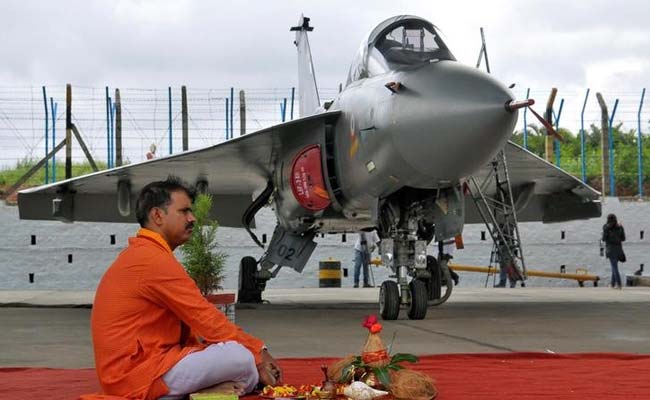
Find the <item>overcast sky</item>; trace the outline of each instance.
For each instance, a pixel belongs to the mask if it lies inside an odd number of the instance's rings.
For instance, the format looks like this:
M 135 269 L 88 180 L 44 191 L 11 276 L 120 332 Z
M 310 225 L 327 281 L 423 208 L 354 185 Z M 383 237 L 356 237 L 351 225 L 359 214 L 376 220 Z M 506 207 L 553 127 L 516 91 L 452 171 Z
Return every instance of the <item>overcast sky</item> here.
M 86 86 L 160 87 L 183 84 L 194 87 L 238 87 L 262 88 L 293 86 L 296 82 L 296 56 L 289 27 L 297 22 L 300 12 L 310 17 L 315 28 L 310 40 L 320 87 L 334 87 L 345 78 L 349 63 L 362 38 L 383 19 L 398 14 L 415 14 L 430 20 L 441 29 L 449 47 L 461 62 L 475 65 L 480 45 L 479 27 L 485 27 L 492 72 L 505 82 L 540 89 L 554 85 L 568 91 L 589 87 L 599 90 L 639 91 L 650 83 L 650 3 L 644 0 L 512 1 L 376 1 L 203 1 L 193 0 L 151 1 L 65 0 L 59 1 L 3 0 L 0 15 L 0 42 L 2 58 L 0 65 L 0 85 L 10 86 L 73 83 Z
M 163 0 L 0 0 L 0 159 L 0 166 L 38 153 L 43 146 L 40 96 L 40 86 L 47 85 L 49 94 L 62 103 L 64 83 L 91 89 L 99 104 L 81 125 L 92 149 L 101 153 L 104 143 L 103 87 L 159 89 L 163 97 L 167 87 L 187 85 L 189 89 L 280 89 L 282 93 L 298 83 L 294 33 L 288 29 L 296 24 L 301 13 L 309 17 L 315 29 L 309 36 L 319 88 L 333 89 L 346 79 L 349 64 L 364 37 L 382 20 L 398 14 L 416 14 L 434 23 L 459 62 L 475 66 L 480 48 L 480 27 L 484 27 L 492 73 L 507 85 L 515 83 L 514 96 L 523 99 L 528 87 L 541 112 L 551 87 L 560 88 L 556 109 L 562 99 L 566 100 L 560 126 L 578 132 L 586 88 L 592 89 L 584 118 L 586 126 L 600 123 L 600 112 L 594 92 L 603 92 L 611 110 L 616 97 L 621 100 L 614 122 L 624 122 L 626 129 L 636 129 L 641 90 L 650 86 L 650 4 L 647 0 L 523 0 L 519 1 L 361 0 L 297 1 L 263 0 L 239 1 Z M 125 126 L 125 137 L 134 136 L 140 145 L 132 159 L 137 161 L 151 141 L 162 147 L 166 133 L 167 119 L 162 102 L 152 122 L 138 120 L 142 115 L 130 115 L 133 126 Z M 280 122 L 277 105 L 271 104 L 271 112 L 249 108 L 249 131 Z M 225 130 L 220 125 L 203 131 L 205 142 L 225 137 Z M 650 99 L 646 100 L 641 118 L 644 134 L 650 133 Z M 523 128 L 523 112 L 516 129 Z M 76 102 L 75 116 L 82 111 Z M 22 95 L 23 103 L 12 101 Z

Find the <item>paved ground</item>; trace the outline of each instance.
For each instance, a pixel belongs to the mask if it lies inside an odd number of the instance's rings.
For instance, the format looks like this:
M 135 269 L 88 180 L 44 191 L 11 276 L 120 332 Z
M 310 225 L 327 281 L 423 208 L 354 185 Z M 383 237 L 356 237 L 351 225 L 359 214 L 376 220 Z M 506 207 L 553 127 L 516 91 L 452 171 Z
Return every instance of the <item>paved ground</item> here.
M 615 352 L 650 353 L 650 318 L 646 317 L 650 304 L 650 288 L 630 288 L 620 291 L 602 288 L 560 289 L 537 288 L 499 289 L 457 288 L 447 304 L 431 309 L 424 321 L 409 321 L 403 314 L 398 321 L 385 322 L 383 337 L 387 344 L 396 333 L 394 351 L 422 354 L 480 352 L 537 351 L 567 352 Z M 237 309 L 237 321 L 248 331 L 264 339 L 276 357 L 342 356 L 348 353 L 357 353 L 365 340 L 365 330 L 359 326 L 365 315 L 376 312 L 377 289 L 277 289 L 267 291 L 266 297 L 272 304 Z M 92 302 L 93 292 L 30 291 L 20 292 L 0 291 L 0 367 L 15 366 L 39 366 L 77 368 L 93 366 L 92 347 L 89 332 L 90 308 L 51 307 L 56 304 L 83 305 Z

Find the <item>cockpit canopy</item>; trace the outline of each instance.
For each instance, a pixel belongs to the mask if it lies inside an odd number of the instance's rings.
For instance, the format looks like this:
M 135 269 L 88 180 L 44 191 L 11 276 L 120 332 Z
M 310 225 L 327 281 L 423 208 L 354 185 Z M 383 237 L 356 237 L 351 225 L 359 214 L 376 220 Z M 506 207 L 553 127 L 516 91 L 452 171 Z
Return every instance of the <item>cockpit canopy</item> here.
M 414 16 L 396 16 L 386 20 L 377 26 L 362 43 L 351 65 L 346 85 L 352 82 L 400 68 L 443 60 L 456 60 L 438 34 L 433 24 L 421 18 Z

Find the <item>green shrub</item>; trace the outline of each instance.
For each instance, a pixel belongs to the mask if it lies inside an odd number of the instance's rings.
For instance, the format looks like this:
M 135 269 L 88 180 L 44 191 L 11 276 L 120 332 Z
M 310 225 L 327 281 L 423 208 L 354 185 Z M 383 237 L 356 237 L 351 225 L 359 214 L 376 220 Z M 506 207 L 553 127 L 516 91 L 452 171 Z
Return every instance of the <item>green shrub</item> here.
M 192 234 L 189 240 L 181 247 L 181 251 L 184 256 L 183 264 L 190 276 L 196 283 L 203 295 L 207 295 L 218 289 L 222 288 L 221 283 L 223 279 L 223 272 L 227 255 L 219 251 L 215 251 L 218 246 L 216 239 L 216 235 L 218 227 L 218 223 L 215 219 L 210 219 L 210 212 L 213 202 L 212 196 L 208 194 L 198 194 L 193 205 L 193 210 L 196 220 Z

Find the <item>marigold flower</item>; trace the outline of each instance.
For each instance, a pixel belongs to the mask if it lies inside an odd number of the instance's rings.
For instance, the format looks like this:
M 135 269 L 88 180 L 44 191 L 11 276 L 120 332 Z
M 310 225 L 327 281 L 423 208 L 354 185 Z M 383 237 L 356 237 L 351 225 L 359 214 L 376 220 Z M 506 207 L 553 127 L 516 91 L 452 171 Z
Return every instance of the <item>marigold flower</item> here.
M 377 323 L 377 319 L 376 315 L 372 314 L 374 315 L 369 315 L 365 320 L 362 326 L 368 329 L 370 329 L 373 325 Z

